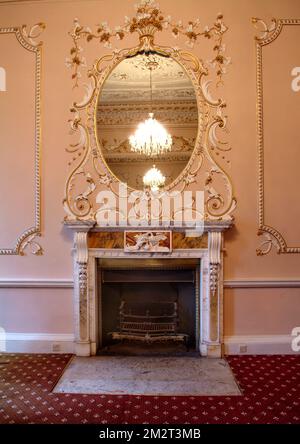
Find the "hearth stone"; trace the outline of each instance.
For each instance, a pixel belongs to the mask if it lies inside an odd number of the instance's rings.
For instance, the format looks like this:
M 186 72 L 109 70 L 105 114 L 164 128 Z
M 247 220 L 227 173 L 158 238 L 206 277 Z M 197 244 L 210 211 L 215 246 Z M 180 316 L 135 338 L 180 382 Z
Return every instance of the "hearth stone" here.
M 54 390 L 55 393 L 80 393 L 133 395 L 198 396 L 229 396 L 242 395 L 227 362 L 222 359 L 209 360 L 197 357 L 182 358 L 172 357 L 122 357 L 97 356 L 88 358 L 75 357 L 61 378 Z

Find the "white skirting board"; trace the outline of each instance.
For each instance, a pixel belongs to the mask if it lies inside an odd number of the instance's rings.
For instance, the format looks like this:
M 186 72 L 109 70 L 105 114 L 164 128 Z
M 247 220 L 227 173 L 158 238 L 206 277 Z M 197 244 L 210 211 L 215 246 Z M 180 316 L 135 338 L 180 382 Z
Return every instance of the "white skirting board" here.
M 224 350 L 225 354 L 229 355 L 264 354 L 300 354 L 300 350 L 298 353 L 292 350 L 292 341 L 293 337 L 290 335 L 254 335 L 252 336 L 245 335 L 241 336 L 224 336 Z
M 74 338 L 73 334 L 67 334 L 27 333 L 7 333 L 1 335 L 0 344 L 0 352 L 21 353 L 74 353 Z
M 71 334 L 27 333 L 7 333 L 0 338 L 0 352 L 23 353 L 74 353 L 74 336 Z M 300 352 L 294 353 L 291 347 L 292 335 L 267 335 L 261 336 L 226 336 L 224 339 L 224 354 L 233 355 L 260 354 L 300 354 Z

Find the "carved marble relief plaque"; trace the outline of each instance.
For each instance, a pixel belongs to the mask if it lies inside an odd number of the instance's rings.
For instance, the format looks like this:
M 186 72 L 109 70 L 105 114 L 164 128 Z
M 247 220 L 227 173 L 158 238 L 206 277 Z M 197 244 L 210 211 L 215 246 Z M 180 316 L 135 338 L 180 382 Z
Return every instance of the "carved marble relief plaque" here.
M 88 248 L 111 249 L 124 249 L 124 233 L 120 231 L 104 231 L 102 232 L 92 232 L 88 233 Z M 196 237 L 189 237 L 183 232 L 172 232 L 172 249 L 206 249 L 208 245 L 208 236 L 205 232 L 202 236 Z

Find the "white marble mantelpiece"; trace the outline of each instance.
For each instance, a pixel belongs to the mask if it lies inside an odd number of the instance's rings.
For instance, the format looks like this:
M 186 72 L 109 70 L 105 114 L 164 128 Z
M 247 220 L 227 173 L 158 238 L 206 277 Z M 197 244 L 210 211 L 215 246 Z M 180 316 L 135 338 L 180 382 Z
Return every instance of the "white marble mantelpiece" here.
M 233 224 L 231 220 L 225 221 L 213 221 L 205 223 L 204 231 L 208 233 L 208 248 L 195 249 L 175 249 L 169 253 L 126 253 L 123 249 L 93 248 L 89 249 L 87 236 L 89 232 L 106 231 L 123 231 L 128 229 L 132 230 L 136 227 L 95 227 L 95 223 L 91 221 L 68 221 L 64 224 L 74 231 L 74 262 L 73 266 L 74 282 L 74 320 L 75 348 L 77 356 L 91 356 L 96 354 L 101 336 L 101 326 L 99 326 L 99 313 L 101 306 L 97 284 L 97 261 L 101 258 L 123 258 L 138 259 L 154 258 L 161 259 L 190 258 L 199 259 L 200 267 L 198 298 L 198 304 L 200 315 L 198 328 L 199 336 L 198 341 L 200 356 L 217 357 L 222 357 L 223 333 L 223 232 Z M 155 230 L 163 227 L 142 227 L 143 230 Z

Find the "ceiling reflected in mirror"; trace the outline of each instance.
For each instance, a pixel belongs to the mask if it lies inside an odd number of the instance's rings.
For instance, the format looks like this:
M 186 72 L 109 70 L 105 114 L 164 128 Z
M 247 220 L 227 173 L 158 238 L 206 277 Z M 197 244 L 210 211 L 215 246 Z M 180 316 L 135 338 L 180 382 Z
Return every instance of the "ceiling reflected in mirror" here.
M 123 60 L 114 67 L 103 84 L 99 96 L 96 115 L 98 140 L 103 157 L 108 167 L 117 178 L 132 188 L 140 190 L 144 188 L 144 178 L 147 173 L 155 165 L 164 178 L 163 185 L 170 185 L 181 173 L 188 163 L 194 149 L 198 128 L 198 112 L 194 86 L 184 67 L 172 58 L 163 56 L 157 53 L 139 54 Z

